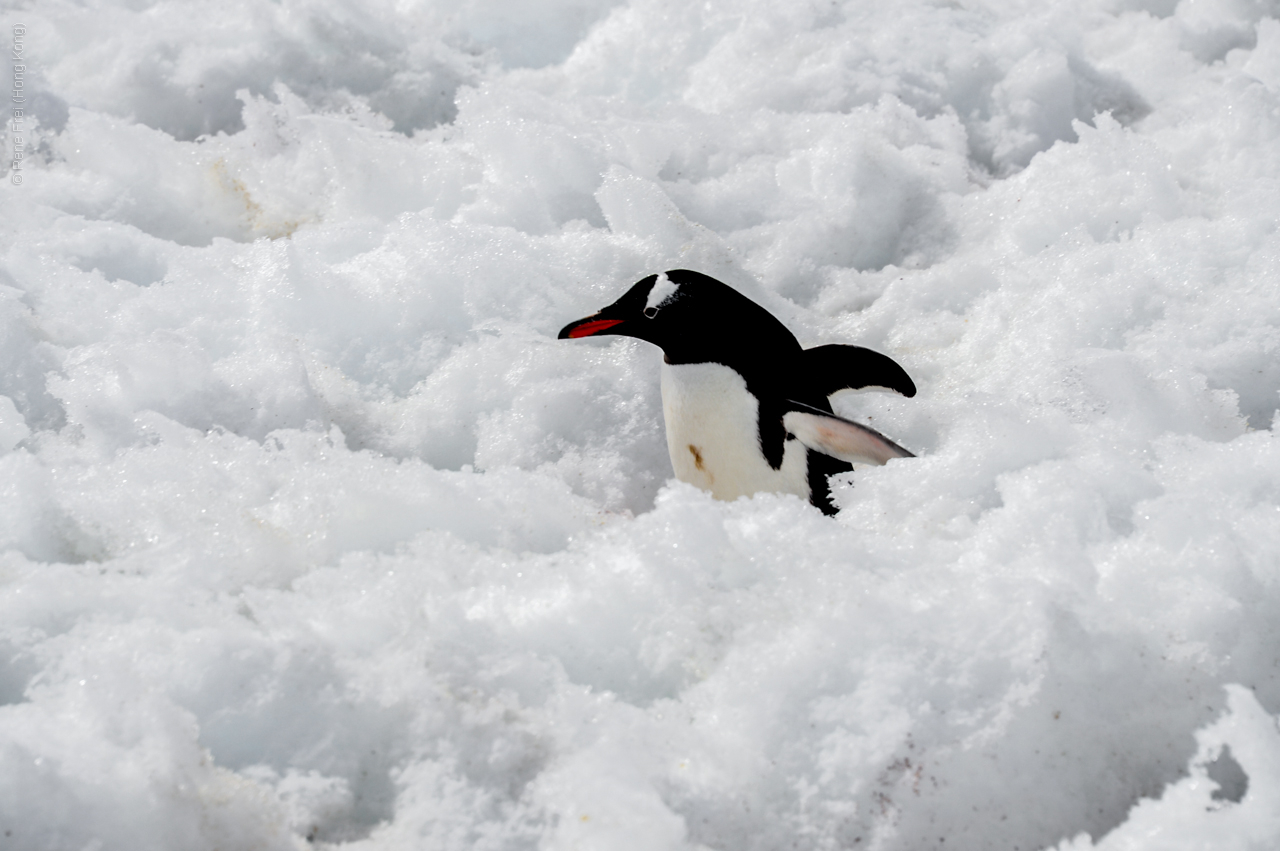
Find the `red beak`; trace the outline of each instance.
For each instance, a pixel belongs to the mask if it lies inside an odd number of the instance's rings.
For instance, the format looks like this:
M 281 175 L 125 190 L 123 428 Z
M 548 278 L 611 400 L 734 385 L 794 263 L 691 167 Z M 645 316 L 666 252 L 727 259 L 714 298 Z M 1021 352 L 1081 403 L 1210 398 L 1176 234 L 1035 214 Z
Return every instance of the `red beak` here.
M 560 333 L 560 338 L 581 338 L 595 335 L 622 323 L 625 320 L 607 319 L 585 321 L 580 324 L 568 327 Z

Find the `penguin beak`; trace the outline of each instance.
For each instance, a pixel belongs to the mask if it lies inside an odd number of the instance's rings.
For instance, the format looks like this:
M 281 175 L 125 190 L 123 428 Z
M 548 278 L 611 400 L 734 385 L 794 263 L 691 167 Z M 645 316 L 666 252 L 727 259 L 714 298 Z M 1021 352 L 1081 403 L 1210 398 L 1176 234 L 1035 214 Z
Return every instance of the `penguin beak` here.
M 610 333 L 609 329 L 621 324 L 626 320 L 601 318 L 599 313 L 570 323 L 559 332 L 558 339 L 573 339 Z

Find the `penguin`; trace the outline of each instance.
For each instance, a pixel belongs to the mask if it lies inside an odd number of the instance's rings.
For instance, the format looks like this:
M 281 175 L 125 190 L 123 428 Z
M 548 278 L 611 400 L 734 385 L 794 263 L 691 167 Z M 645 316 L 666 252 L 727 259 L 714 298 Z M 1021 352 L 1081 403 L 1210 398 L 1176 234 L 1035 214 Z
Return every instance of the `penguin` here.
M 869 427 L 835 416 L 827 397 L 841 390 L 876 386 L 914 397 L 917 389 L 905 370 L 889 357 L 865 348 L 836 344 L 803 349 L 788 329 L 764 308 L 722 282 L 695 271 L 680 269 L 644 277 L 613 303 L 594 314 L 567 324 L 558 334 L 559 340 L 622 334 L 654 344 L 662 350 L 661 389 L 668 449 L 676 477 L 710 492 L 716 499 L 729 500 L 763 491 L 795 493 L 828 515 L 837 513 L 827 481 L 830 475 L 852 469 L 852 463 L 886 463 L 889 459 L 914 457 L 910 452 Z

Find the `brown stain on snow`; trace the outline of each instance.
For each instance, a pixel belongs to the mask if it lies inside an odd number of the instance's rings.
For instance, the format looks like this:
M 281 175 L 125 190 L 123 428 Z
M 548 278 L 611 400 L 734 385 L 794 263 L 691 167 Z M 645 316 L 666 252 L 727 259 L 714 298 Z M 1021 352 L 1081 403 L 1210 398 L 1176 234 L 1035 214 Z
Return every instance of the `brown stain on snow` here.
M 267 217 L 261 206 L 251 195 L 245 182 L 230 173 L 226 159 L 219 157 L 212 165 L 213 176 L 220 186 L 237 198 L 244 208 L 245 220 L 255 236 L 264 235 L 273 240 L 290 237 L 299 226 L 304 223 L 305 219 L 273 221 Z

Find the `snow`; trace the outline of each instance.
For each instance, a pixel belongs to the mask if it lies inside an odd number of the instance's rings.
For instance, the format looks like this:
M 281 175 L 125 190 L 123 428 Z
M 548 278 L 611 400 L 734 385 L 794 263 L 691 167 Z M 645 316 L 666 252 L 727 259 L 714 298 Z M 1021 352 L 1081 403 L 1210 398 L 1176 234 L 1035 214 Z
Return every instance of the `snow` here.
M 8 108 L 5 147 L 27 146 L 0 192 L 0 844 L 25 851 L 516 849 L 1245 849 L 1280 845 L 1280 9 L 1275 0 L 1073 0 L 1068 3 L 545 1 L 515 5 L 487 0 L 42 3 L 3 13 L 6 43 L 23 23 L 23 123 Z M 672 478 L 662 428 L 658 354 L 634 339 L 555 340 L 558 328 L 609 303 L 639 278 L 672 268 L 694 268 L 730 283 L 780 316 L 805 345 L 852 342 L 891 353 L 913 376 L 920 394 L 843 393 L 836 411 L 880 430 L 920 456 L 840 478 L 835 519 L 788 495 L 763 494 L 726 504 Z

